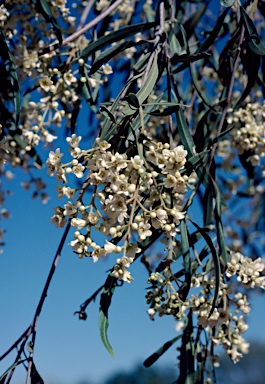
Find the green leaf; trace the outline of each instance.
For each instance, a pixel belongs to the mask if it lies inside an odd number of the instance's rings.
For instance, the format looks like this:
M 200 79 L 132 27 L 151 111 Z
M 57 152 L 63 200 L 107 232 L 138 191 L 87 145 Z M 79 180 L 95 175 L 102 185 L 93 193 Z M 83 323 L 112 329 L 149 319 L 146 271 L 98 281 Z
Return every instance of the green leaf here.
M 118 126 L 113 124 L 114 123 L 110 123 L 109 119 L 105 119 L 104 124 L 103 122 L 102 130 L 100 134 L 100 138 L 102 141 L 105 140 L 107 141 L 112 135 Z M 139 74 L 135 76 L 134 76 L 130 79 L 127 82 L 124 87 L 120 92 L 113 103 L 109 111 L 113 114 L 114 114 L 119 104 L 120 100 L 125 88 L 132 82 L 136 80 L 139 77 L 143 75 Z
M 171 347 L 174 343 L 182 337 L 182 335 L 179 335 L 168 341 L 161 347 L 155 352 L 146 359 L 143 364 L 146 368 L 150 367 L 153 364 Z
M 246 52 L 242 57 L 242 61 L 248 77 L 246 86 L 235 106 L 234 110 L 238 108 L 240 104 L 244 101 L 249 94 L 256 83 L 258 76 L 261 58 L 260 55 L 258 55 L 252 51 L 249 47 L 247 47 Z
M 172 114 L 177 112 L 178 109 L 176 108 L 181 104 L 171 103 L 174 104 L 174 105 L 164 109 L 162 111 L 158 109 L 147 113 L 153 116 L 167 116 L 172 115 Z M 161 105 L 163 105 L 162 102 Z
M 176 116 L 178 131 L 180 138 L 181 141 L 188 153 L 188 159 L 194 156 L 195 154 L 195 144 L 192 137 L 183 112 L 181 108 L 178 108 L 178 112 L 177 112 Z
M 114 357 L 115 357 L 115 355 L 113 350 L 109 342 L 107 334 L 107 330 L 109 325 L 108 319 L 103 312 L 104 311 L 100 311 L 99 318 L 99 326 L 101 339 L 103 343 L 103 344 L 109 353 Z
M 17 75 L 13 60 L 1 29 L 0 30 L 0 55 L 3 61 L 4 67 L 9 80 L 12 87 L 14 104 L 15 110 L 15 123 L 17 127 L 19 121 L 20 107 L 20 97 L 19 84 Z
M 115 357 L 115 355 L 111 346 L 108 340 L 107 331 L 109 325 L 108 318 L 108 312 L 111 302 L 112 298 L 115 288 L 117 285 L 117 279 L 109 275 L 107 278 L 102 291 L 100 299 L 99 327 L 101 339 L 108 352 L 114 357 Z
M 134 64 L 133 69 L 138 72 L 140 72 L 145 69 L 146 66 L 148 61 L 151 54 L 151 52 L 148 52 L 135 63 L 137 64 Z
M 5 382 L 5 380 L 9 372 L 13 370 L 19 365 L 24 362 L 28 360 L 26 359 L 22 359 L 24 360 L 19 360 L 21 361 L 16 362 L 9 367 L 0 378 L 0 384 L 4 384 Z
M 217 185 L 213 179 L 211 177 L 211 181 L 213 185 L 215 193 L 215 197 L 216 201 L 214 212 L 215 213 L 215 217 L 217 233 L 217 238 L 219 246 L 222 259 L 225 266 L 226 266 L 227 262 L 227 255 L 225 242 L 221 217 L 222 213 L 221 202 L 221 197 L 219 189 Z
M 215 267 L 216 286 L 215 287 L 214 296 L 211 309 L 208 317 L 210 317 L 213 312 L 216 305 L 217 300 L 220 287 L 220 277 L 221 273 L 220 264 L 219 258 L 215 247 L 210 236 L 205 232 L 203 228 L 201 228 L 194 222 L 190 219 L 189 219 L 191 222 L 197 229 L 199 231 L 206 242 L 210 249 Z
M 193 172 L 194 170 L 196 173 L 198 166 L 204 165 L 204 158 L 210 151 L 210 149 L 208 149 L 190 158 L 189 159 L 185 164 L 184 168 L 180 170 L 180 173 L 183 174 L 189 174 Z
M 255 54 L 260 55 L 265 55 L 265 47 L 260 38 L 258 34 L 254 24 L 245 10 L 241 5 L 240 9 L 243 20 L 246 30 L 246 37 L 247 35 L 246 41 L 249 47 Z
M 95 105 L 95 102 L 90 92 L 89 85 L 88 87 L 88 82 L 82 84 L 82 94 L 85 100 L 89 106 L 92 110 L 92 111 L 96 113 L 97 111 L 97 109 Z
M 139 104 L 142 105 L 144 101 L 145 101 L 152 91 L 153 90 L 157 80 L 158 76 L 158 71 L 157 58 L 158 52 L 156 52 L 151 68 L 148 74 L 145 82 L 137 93 L 136 95 L 139 101 Z M 122 112 L 126 115 L 131 115 L 135 113 L 136 111 L 130 107 L 129 103 L 126 103 L 128 104 L 124 107 Z
M 202 59 L 209 58 L 210 56 L 210 54 L 206 52 L 198 52 L 200 53 L 189 55 L 187 54 L 175 55 L 170 59 L 171 63 L 176 63 L 180 62 L 187 63 L 191 63 Z
M 181 220 L 180 228 L 181 234 L 181 243 L 183 258 L 183 262 L 185 274 L 185 286 L 180 289 L 180 294 L 182 302 L 183 301 L 185 301 L 188 295 L 190 289 L 191 283 L 191 264 L 190 249 L 188 236 L 187 225 L 185 219 Z
M 106 117 L 114 123 L 116 123 L 115 119 L 113 115 L 108 108 L 103 105 L 101 105 L 100 108 L 100 112 Z
M 234 4 L 236 0 L 220 0 L 220 4 L 225 7 L 230 7 Z
M 53 15 L 49 6 L 46 0 L 33 0 L 33 4 L 34 4 L 38 12 L 42 14 L 42 15 L 48 23 L 52 25 L 54 32 L 61 45 L 63 40 L 59 24 L 58 24 L 57 20 Z
M 133 93 L 129 93 L 126 97 L 126 99 L 131 108 L 137 109 L 136 110 L 140 108 L 140 104 L 138 99 L 136 95 Z
M 170 29 L 168 39 L 169 45 L 172 53 L 174 54 L 181 55 L 182 49 L 182 48 L 174 32 L 174 30 Z
M 141 40 L 137 42 L 131 41 L 127 41 L 115 44 L 115 45 L 107 49 L 98 56 L 93 63 L 92 66 L 90 70 L 90 74 L 92 74 L 96 72 L 102 65 L 102 64 L 106 63 L 111 59 L 115 57 L 116 55 L 130 47 L 134 47 L 139 45 L 146 44 L 146 41 L 142 40 Z
M 85 59 L 92 54 L 106 46 L 123 39 L 136 34 L 136 33 L 145 31 L 150 29 L 156 26 L 156 25 L 155 21 L 151 23 L 136 24 L 128 26 L 116 31 L 112 32 L 107 35 L 101 37 L 97 40 L 91 43 L 89 43 L 87 47 L 83 49 L 80 55 L 76 60 L 76 62 L 79 58 L 83 58 Z

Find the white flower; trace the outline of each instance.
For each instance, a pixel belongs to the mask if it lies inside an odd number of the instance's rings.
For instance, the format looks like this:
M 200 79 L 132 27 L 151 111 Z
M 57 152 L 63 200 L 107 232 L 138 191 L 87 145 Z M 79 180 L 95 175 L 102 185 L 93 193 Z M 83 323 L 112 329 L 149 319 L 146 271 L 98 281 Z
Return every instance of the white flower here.
M 58 162 L 59 164 L 63 155 L 63 153 L 60 153 L 60 148 L 57 148 L 55 152 L 51 151 L 50 150 L 49 157 L 46 163 L 48 162 L 47 166 L 48 165 L 49 167 L 49 164 L 54 165 L 58 164 Z
M 133 168 L 137 170 L 141 168 L 143 164 L 143 160 L 141 159 L 139 155 L 135 155 L 137 156 L 134 156 L 134 158 L 131 158 L 131 161 Z
M 80 136 L 77 137 L 76 134 L 72 134 L 72 136 L 71 137 L 67 137 L 66 140 L 69 145 L 73 148 L 78 148 L 79 144 L 80 140 L 81 142 L 82 137 Z
M 104 248 L 106 252 L 106 254 L 111 254 L 109 253 L 115 252 L 117 247 L 112 243 L 108 241 L 106 241 L 106 245 L 105 243 Z
M 46 76 L 45 75 L 42 79 L 41 77 L 40 83 L 40 87 L 46 92 L 48 92 L 50 89 L 51 85 L 53 85 L 53 84 L 50 78 Z
M 87 223 L 86 221 L 80 218 L 72 218 L 71 222 L 71 226 L 76 227 L 74 228 L 80 229 L 85 227 Z
M 79 178 L 83 177 L 83 174 L 84 176 L 83 170 L 86 168 L 81 164 L 80 163 L 75 166 L 73 166 L 72 171 L 78 179 Z
M 152 235 L 152 231 L 150 230 L 151 226 L 150 224 L 142 222 L 140 222 L 138 226 L 138 233 L 141 240 L 145 240 L 148 237 Z
M 67 202 L 64 206 L 64 210 L 63 212 L 64 216 L 68 216 L 70 217 L 74 216 L 77 212 L 77 209 L 75 205 L 71 202 Z
M 72 84 L 77 82 L 77 80 L 73 75 L 71 72 L 66 72 L 63 76 L 64 79 L 66 84 L 69 86 Z
M 102 69 L 104 74 L 106 75 L 114 73 L 113 72 L 112 67 L 108 64 L 104 65 L 102 65 Z

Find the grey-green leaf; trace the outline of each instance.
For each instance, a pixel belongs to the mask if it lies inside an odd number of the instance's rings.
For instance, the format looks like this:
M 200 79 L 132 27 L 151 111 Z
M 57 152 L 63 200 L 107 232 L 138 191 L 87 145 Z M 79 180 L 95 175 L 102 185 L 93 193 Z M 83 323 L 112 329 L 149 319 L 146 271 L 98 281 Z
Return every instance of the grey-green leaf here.
M 247 38 L 246 41 L 249 47 L 252 51 L 258 55 L 265 55 L 265 47 L 260 38 L 253 22 L 243 7 L 241 5 L 240 9 L 244 24 L 245 25 Z
M 143 103 L 151 93 L 156 83 L 158 76 L 158 71 L 157 58 L 158 52 L 156 52 L 151 68 L 147 76 L 146 80 L 139 91 L 138 91 L 136 95 L 139 101 L 139 104 L 142 105 Z M 122 112 L 126 115 L 130 115 L 135 114 L 136 110 L 132 108 L 131 107 L 128 102 L 127 105 L 124 107 Z
M 62 44 L 62 36 L 59 24 L 58 24 L 57 20 L 53 15 L 49 6 L 46 0 L 33 0 L 33 2 L 38 12 L 40 12 L 47 22 L 51 24 L 53 28 L 55 34 L 58 39 L 60 44 Z
M 144 361 L 143 365 L 148 368 L 149 367 L 157 361 L 177 340 L 179 340 L 182 336 L 183 335 L 179 335 L 167 342 L 155 352 L 151 355 Z
M 113 350 L 109 342 L 107 334 L 107 330 L 109 325 L 108 319 L 105 315 L 102 310 L 100 310 L 99 317 L 99 326 L 101 339 L 103 343 L 103 344 L 109 353 L 114 357 L 115 357 L 114 351 Z
M 235 2 L 235 0 L 220 0 L 220 4 L 225 7 L 231 7 Z
M 136 34 L 136 33 L 151 29 L 152 27 L 156 26 L 156 25 L 155 21 L 151 23 L 145 23 L 131 25 L 110 33 L 107 35 L 101 37 L 97 40 L 91 43 L 89 43 L 87 47 L 83 50 L 82 51 L 79 58 L 83 58 L 85 59 L 91 55 L 95 52 L 101 49 L 106 46 L 119 41 L 123 39 Z

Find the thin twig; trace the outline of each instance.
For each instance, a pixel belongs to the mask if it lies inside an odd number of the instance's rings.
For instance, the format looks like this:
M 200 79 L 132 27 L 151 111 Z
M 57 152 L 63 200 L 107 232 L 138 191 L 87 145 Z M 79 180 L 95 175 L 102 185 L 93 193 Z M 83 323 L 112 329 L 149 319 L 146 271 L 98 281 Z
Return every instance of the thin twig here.
M 34 348 L 36 336 L 37 323 L 45 300 L 46 299 L 49 287 L 57 266 L 64 245 L 68 234 L 71 227 L 71 223 L 70 220 L 69 220 L 65 229 L 57 250 L 48 276 L 40 298 L 31 326 L 32 340 L 31 339 L 32 345 L 31 344 L 32 352 L 30 352 L 30 353 L 28 366 L 26 384 L 30 384 L 31 372 L 32 368 Z
M 80 19 L 79 26 L 78 24 L 77 31 L 81 30 L 81 29 L 84 25 L 88 15 L 92 7 L 96 0 L 89 0 L 84 10 Z
M 78 30 L 71 35 L 64 39 L 61 45 L 61 47 L 66 45 L 75 40 L 82 35 L 95 26 L 117 8 L 123 1 L 124 0 L 116 0 L 112 5 L 102 11 L 101 14 L 92 20 L 85 26 L 79 30 Z M 40 56 L 48 52 L 51 52 L 60 47 L 58 43 L 57 43 L 43 49 L 38 52 L 38 56 Z

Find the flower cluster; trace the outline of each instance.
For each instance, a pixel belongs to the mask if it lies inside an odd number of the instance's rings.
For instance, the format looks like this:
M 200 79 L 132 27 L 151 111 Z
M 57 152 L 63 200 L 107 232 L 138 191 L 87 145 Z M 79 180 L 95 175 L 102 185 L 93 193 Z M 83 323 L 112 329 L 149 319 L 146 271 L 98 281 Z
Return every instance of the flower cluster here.
M 70 244 L 80 257 L 89 256 L 93 257 L 94 261 L 105 256 L 110 253 L 122 253 L 123 257 L 118 259 L 113 275 L 128 282 L 128 276 L 124 271 L 149 238 L 162 233 L 171 245 L 168 249 L 171 256 L 173 252 L 172 240 L 178 231 L 178 227 L 185 214 L 182 208 L 182 202 L 187 189 L 188 176 L 181 173 L 185 165 L 187 153 L 181 145 L 172 148 L 167 144 L 144 141 L 144 158 L 139 155 L 114 152 L 110 150 L 111 145 L 104 141 L 96 140 L 97 146 L 88 151 L 79 149 L 80 138 L 74 134 L 67 139 L 72 160 L 68 163 L 62 164 L 62 154 L 58 148 L 55 152 L 50 152 L 47 162 L 48 172 L 51 176 L 56 176 L 58 181 L 63 182 L 64 186 L 58 186 L 58 197 L 66 196 L 71 198 L 75 195 L 75 190 L 67 186 L 69 174 L 74 174 L 77 178 L 81 178 L 85 175 L 87 180 L 80 196 L 74 204 L 70 200 L 62 207 L 57 207 L 55 214 L 51 220 L 58 227 L 63 227 L 68 217 L 71 221 L 71 225 L 78 230 L 83 230 L 85 234 L 75 233 L 75 238 Z M 97 245 L 92 239 L 92 229 L 97 230 L 113 239 L 102 246 Z M 84 191 L 90 186 L 94 187 L 91 202 L 87 204 L 84 200 Z M 116 241 L 123 242 L 119 247 L 115 246 Z
M 231 115 L 228 119 L 228 123 L 235 125 L 235 127 L 230 134 L 232 139 L 232 144 L 237 150 L 239 154 L 243 154 L 246 151 L 249 155 L 249 159 L 253 165 L 261 165 L 262 170 L 264 171 L 264 164 L 262 164 L 262 160 L 265 155 L 265 104 L 260 104 L 258 101 L 253 103 L 248 103 L 245 108 L 240 108 Z
M 218 297 L 214 306 L 213 299 L 213 291 L 215 290 L 217 282 L 211 268 L 208 272 L 200 272 L 198 264 L 195 259 L 192 263 L 192 267 L 194 271 L 191 283 L 191 293 L 188 298 L 183 298 L 180 286 L 181 281 L 177 282 L 178 278 L 173 279 L 169 269 L 167 266 L 163 273 L 151 273 L 147 283 L 152 286 L 148 289 L 146 296 L 147 304 L 150 306 L 147 312 L 152 321 L 157 313 L 159 316 L 172 315 L 178 322 L 176 328 L 178 331 L 184 328 L 186 323 L 187 313 L 191 311 L 196 316 L 198 329 L 202 328 L 207 330 L 214 344 L 223 346 L 228 356 L 236 363 L 244 354 L 248 353 L 249 344 L 244 339 L 242 335 L 248 328 L 245 318 L 250 313 L 250 306 L 246 292 L 244 292 L 246 288 L 264 288 L 264 283 L 265 277 L 260 274 L 265 270 L 265 265 L 264 261 L 260 259 L 252 260 L 237 252 L 231 252 L 224 275 L 221 275 Z M 237 283 L 231 277 L 237 274 Z

